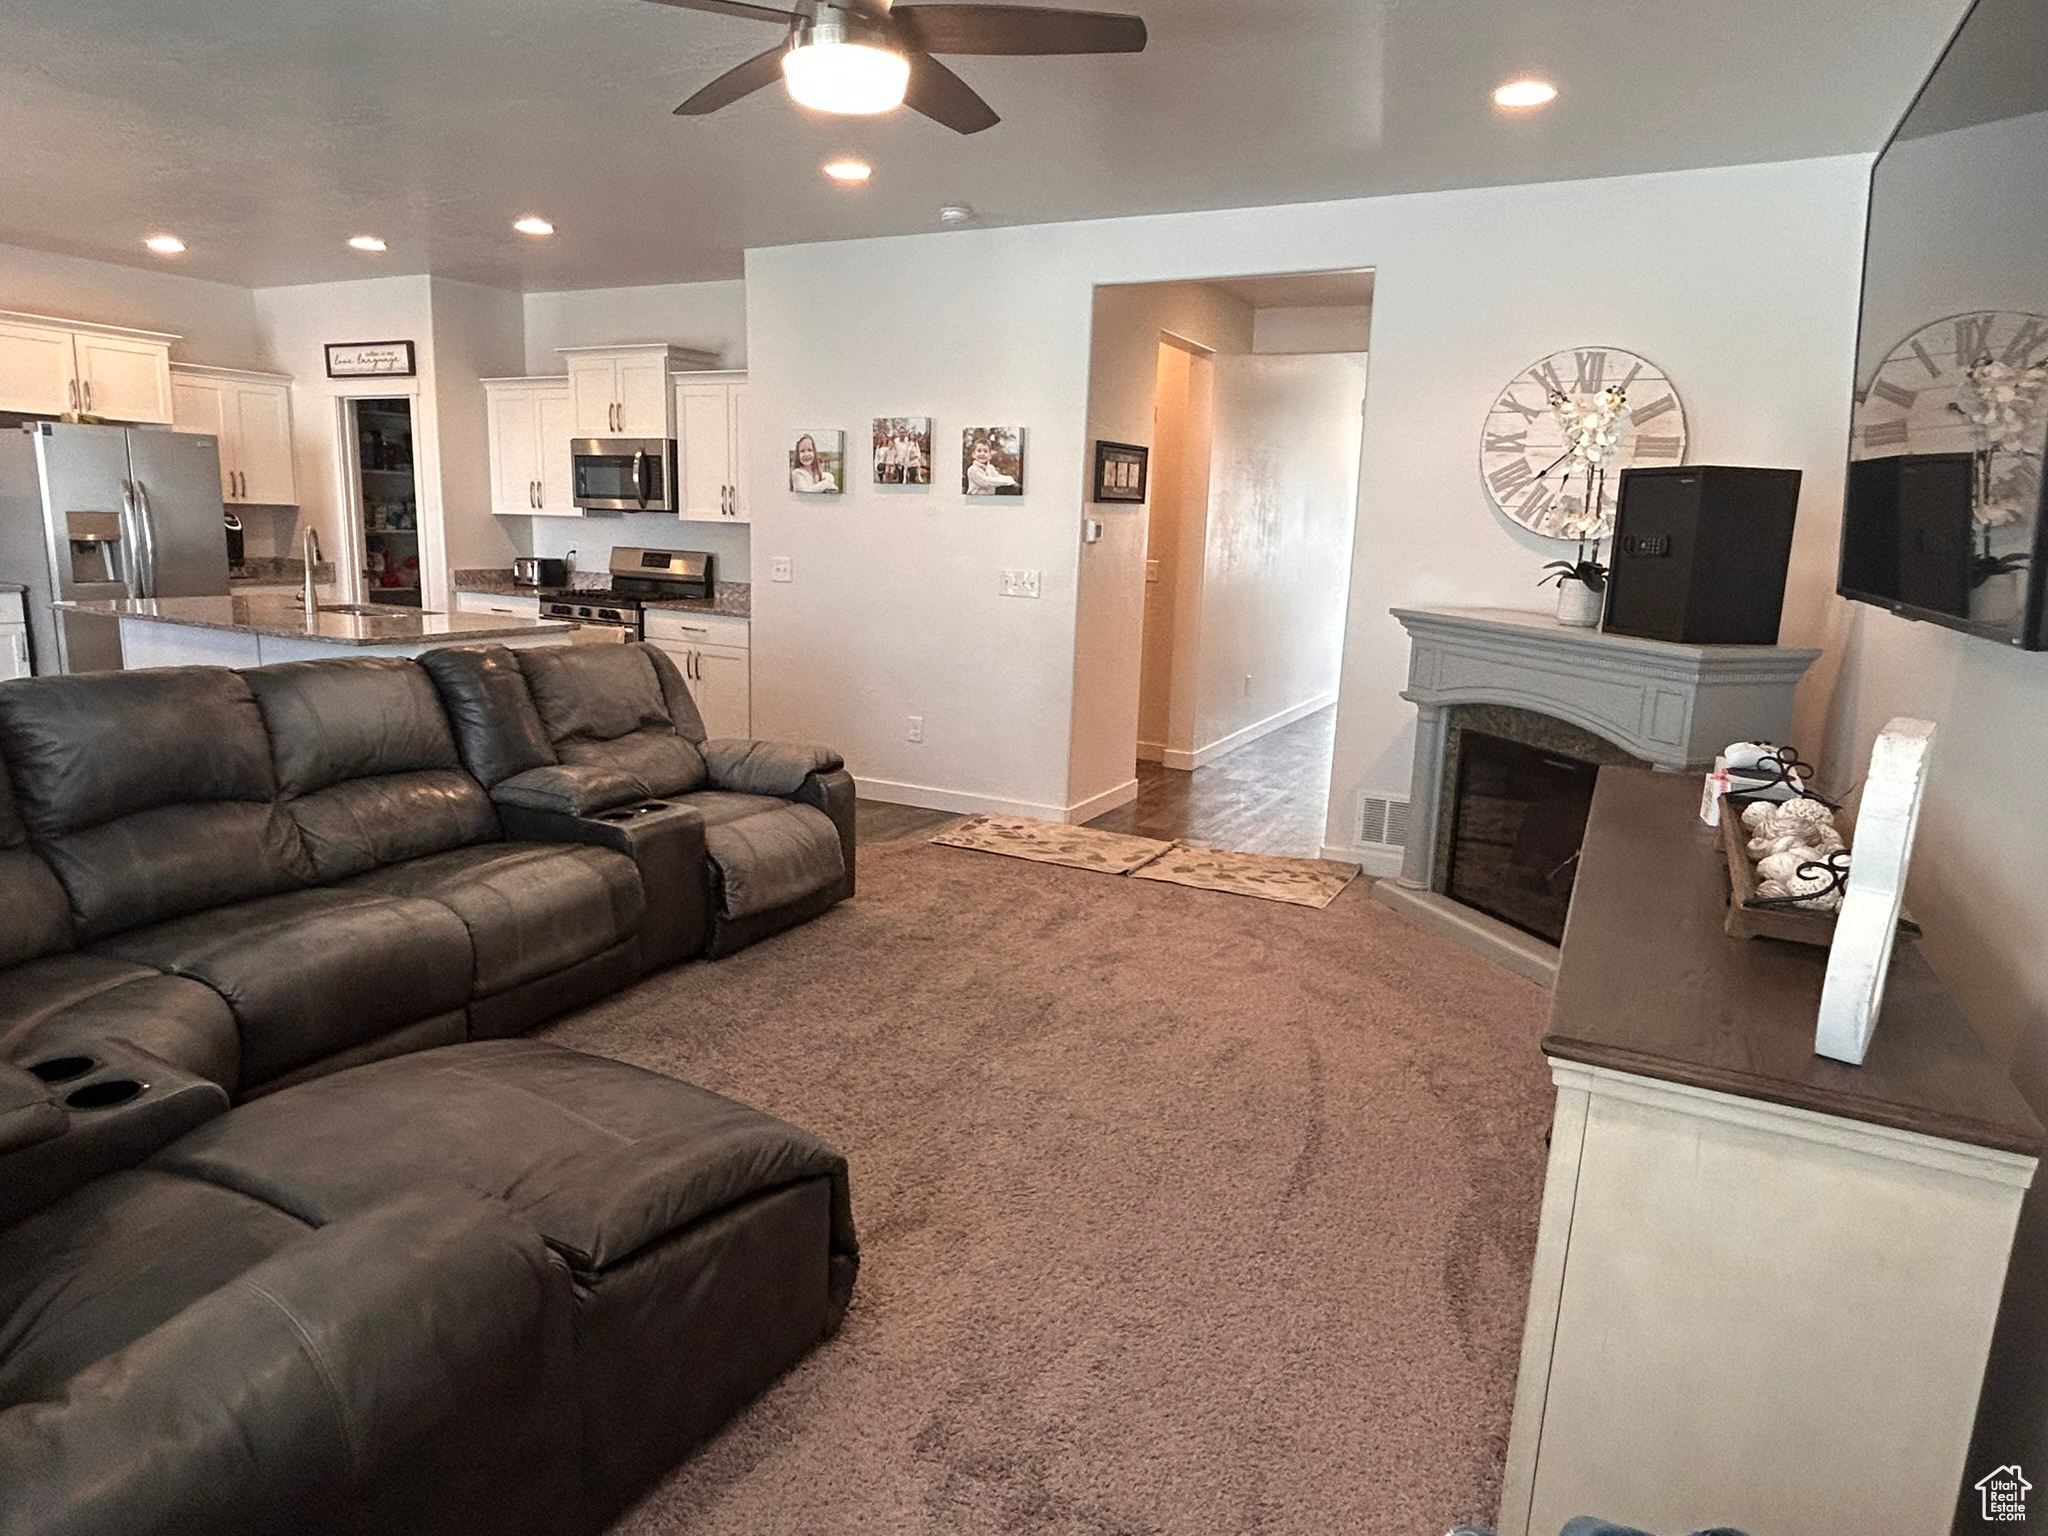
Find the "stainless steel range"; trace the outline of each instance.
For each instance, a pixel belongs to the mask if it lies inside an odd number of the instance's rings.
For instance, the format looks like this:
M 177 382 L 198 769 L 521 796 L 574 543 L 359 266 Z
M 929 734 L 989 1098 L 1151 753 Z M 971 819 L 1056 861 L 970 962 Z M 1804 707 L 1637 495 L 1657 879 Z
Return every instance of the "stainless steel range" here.
M 567 620 L 591 629 L 621 631 L 617 634 L 592 634 L 586 639 L 638 640 L 641 636 L 641 611 L 644 601 L 709 598 L 714 593 L 714 557 L 710 553 L 617 546 L 612 552 L 610 563 L 611 584 L 603 589 L 573 590 L 542 599 L 543 617 Z

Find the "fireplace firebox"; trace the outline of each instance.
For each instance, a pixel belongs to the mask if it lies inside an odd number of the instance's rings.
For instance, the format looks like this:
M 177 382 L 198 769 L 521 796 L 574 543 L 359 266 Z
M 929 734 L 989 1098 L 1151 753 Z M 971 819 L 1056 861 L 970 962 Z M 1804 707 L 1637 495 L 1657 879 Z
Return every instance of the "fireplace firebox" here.
M 1502 737 L 1469 730 L 1462 732 L 1452 815 L 1446 893 L 1453 899 L 1554 945 L 1561 941 L 1599 764 Z

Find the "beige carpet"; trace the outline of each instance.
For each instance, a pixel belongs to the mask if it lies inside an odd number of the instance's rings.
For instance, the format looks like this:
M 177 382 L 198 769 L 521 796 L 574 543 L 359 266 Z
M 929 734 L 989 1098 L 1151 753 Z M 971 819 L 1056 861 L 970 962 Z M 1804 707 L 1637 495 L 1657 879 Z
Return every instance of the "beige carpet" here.
M 1360 873 L 1357 864 L 1256 853 L 1223 851 L 1184 841 L 1167 841 L 1035 819 L 992 815 L 967 816 L 929 839 L 935 844 L 1257 898 L 1317 908 L 1324 908 Z
M 722 962 L 669 972 L 552 1028 L 551 1038 L 672 1072 L 782 1114 L 831 1138 L 849 1154 L 865 1264 L 846 1326 L 620 1524 L 629 1536 L 987 1536 L 1010 1532 L 1092 1536 L 1429 1536 L 1495 1510 L 1539 1199 L 1550 1093 L 1539 1050 L 1546 994 L 1393 914 L 1354 884 L 1321 913 L 904 841 L 862 851 L 860 897 L 816 922 Z

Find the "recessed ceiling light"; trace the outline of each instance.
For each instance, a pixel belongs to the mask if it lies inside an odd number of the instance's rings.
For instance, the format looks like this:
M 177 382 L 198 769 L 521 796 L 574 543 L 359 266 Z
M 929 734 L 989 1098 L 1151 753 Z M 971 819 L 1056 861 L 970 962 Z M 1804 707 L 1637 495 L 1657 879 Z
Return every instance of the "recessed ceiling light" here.
M 185 252 L 187 245 L 177 236 L 167 233 L 158 233 L 146 237 L 143 243 L 148 250 L 162 256 L 173 256 Z
M 842 158 L 827 163 L 821 168 L 826 176 L 841 183 L 854 184 L 865 182 L 872 177 L 872 168 L 867 162 L 854 158 Z
M 967 204 L 945 205 L 940 209 L 939 216 L 942 223 L 950 225 L 958 225 L 968 223 L 975 218 L 975 210 Z
M 1526 77 L 1504 84 L 1493 93 L 1493 99 L 1498 106 L 1513 109 L 1524 109 L 1542 106 L 1553 100 L 1558 94 L 1556 87 L 1545 81 Z
M 373 235 L 355 235 L 347 241 L 349 247 L 360 252 L 381 253 L 387 250 L 387 242 L 381 238 Z
M 515 220 L 512 227 L 518 232 L 531 236 L 548 236 L 555 232 L 553 223 L 537 215 L 526 215 Z

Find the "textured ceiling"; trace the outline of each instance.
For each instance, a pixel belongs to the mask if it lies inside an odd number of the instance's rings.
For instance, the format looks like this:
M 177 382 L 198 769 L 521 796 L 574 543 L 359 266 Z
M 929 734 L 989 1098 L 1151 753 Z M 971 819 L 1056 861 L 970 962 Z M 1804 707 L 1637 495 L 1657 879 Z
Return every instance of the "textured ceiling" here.
M 967 139 L 905 112 L 867 122 L 806 115 L 775 87 L 708 119 L 676 119 L 669 109 L 703 81 L 775 41 L 770 26 L 627 0 L 6 0 L 0 11 L 0 141 L 8 152 L 0 240 L 148 266 L 140 236 L 168 228 L 190 244 L 178 271 L 257 285 L 421 271 L 529 289 L 734 277 L 747 247 L 933 229 L 942 203 L 967 202 L 989 223 L 1019 223 L 1605 175 L 1877 149 L 1904 109 L 1964 7 L 1956 0 L 1139 0 L 1153 45 L 1138 57 L 954 60 L 1006 121 Z M 1526 72 L 1556 80 L 1562 97 L 1547 111 L 1511 118 L 1490 105 L 1494 85 Z M 820 178 L 821 161 L 847 151 L 874 162 L 874 182 L 850 191 Z M 542 243 L 511 234 L 508 221 L 529 210 L 554 218 L 561 232 Z M 391 251 L 369 258 L 343 248 L 355 232 L 384 235 Z

